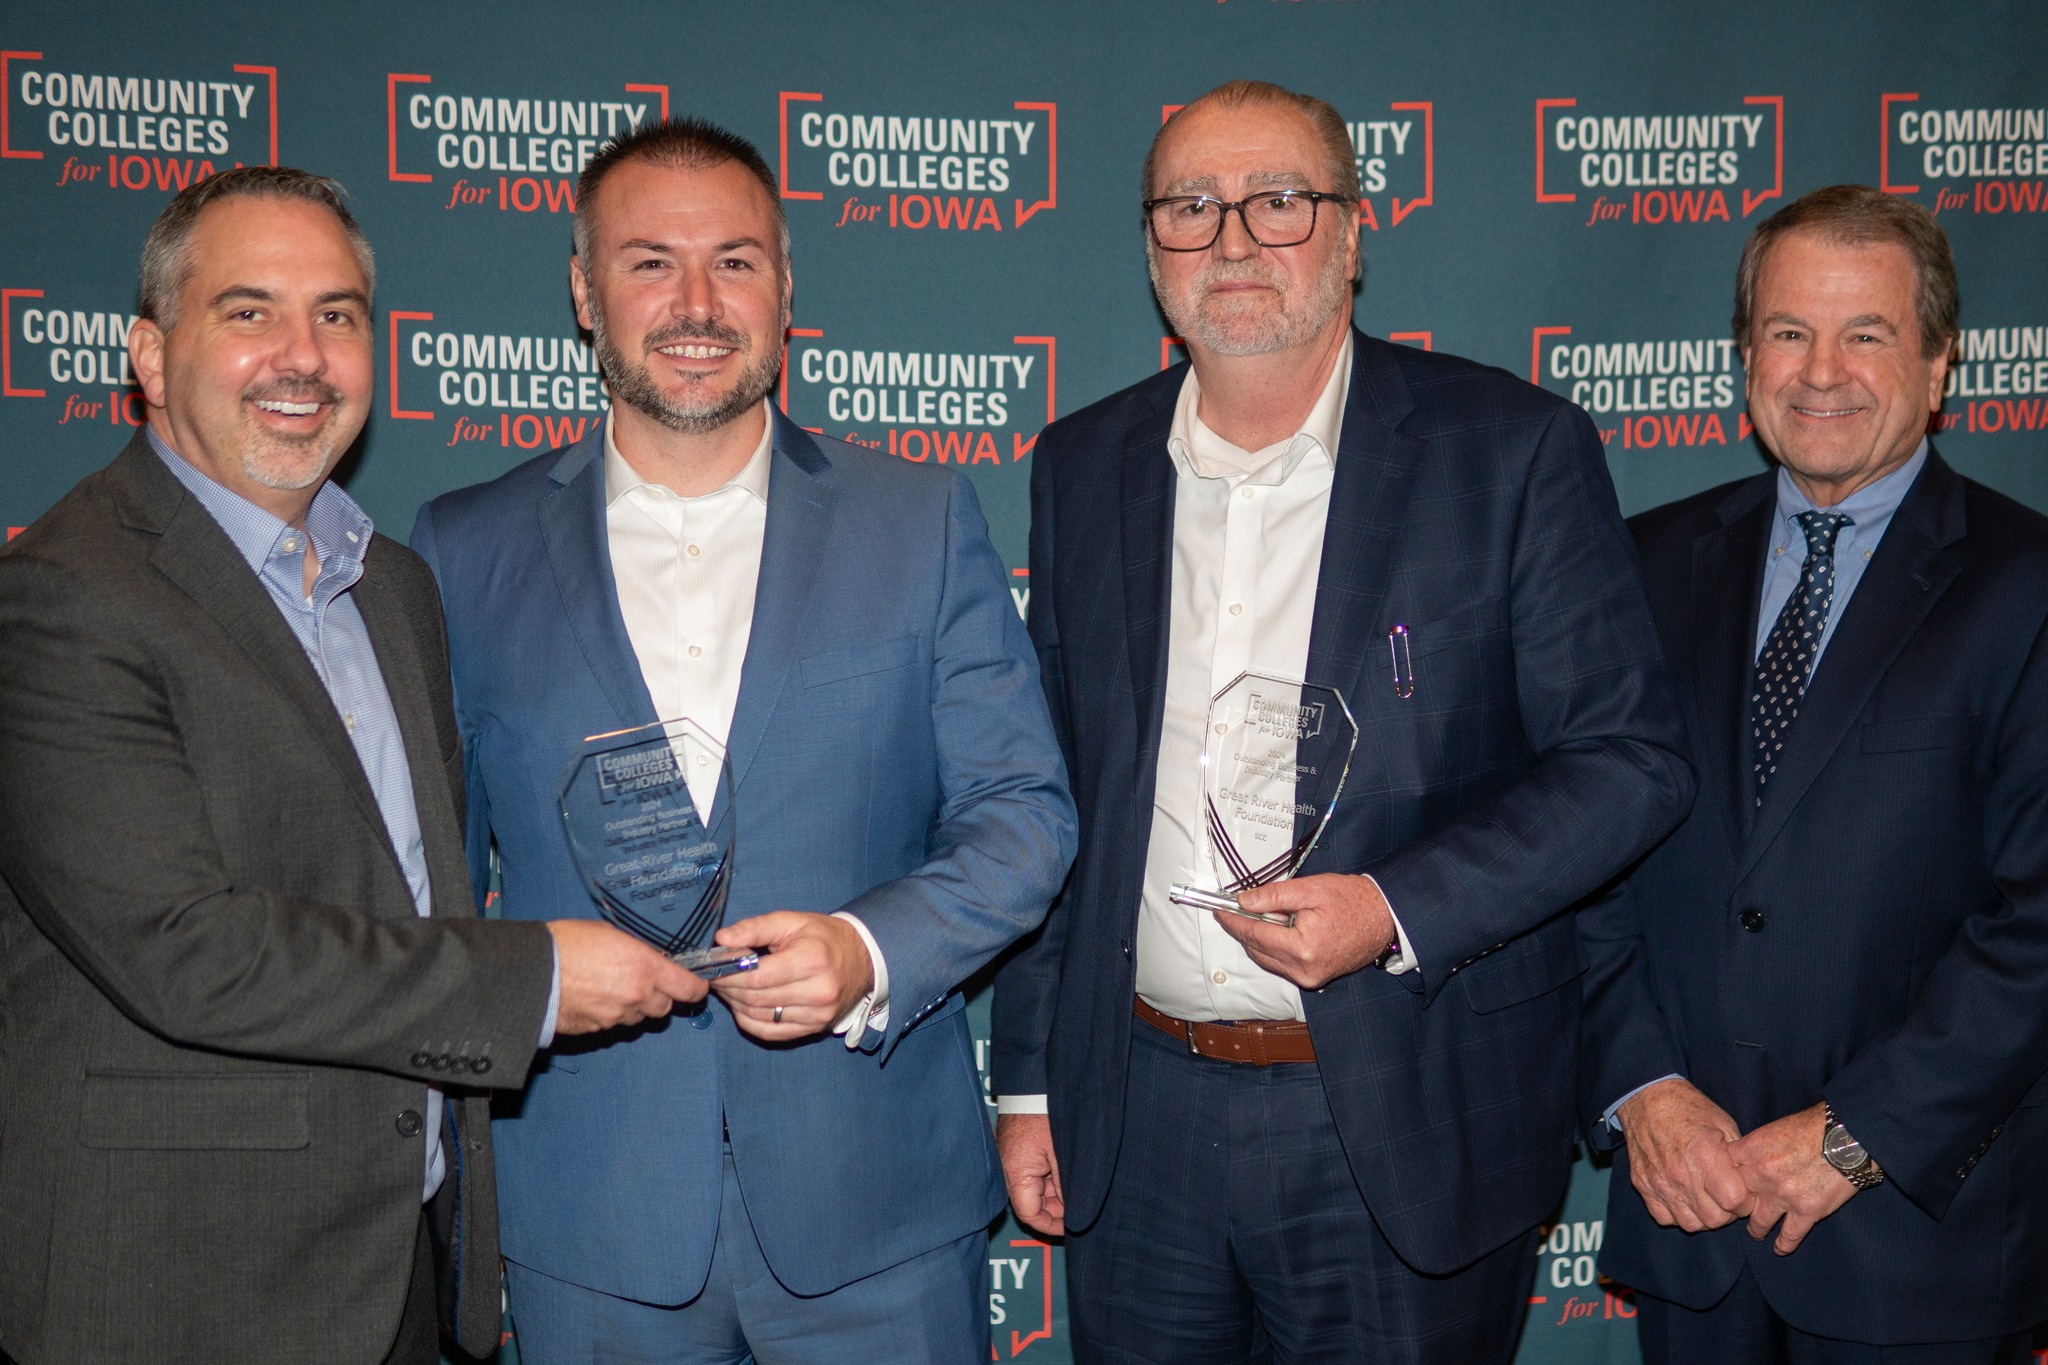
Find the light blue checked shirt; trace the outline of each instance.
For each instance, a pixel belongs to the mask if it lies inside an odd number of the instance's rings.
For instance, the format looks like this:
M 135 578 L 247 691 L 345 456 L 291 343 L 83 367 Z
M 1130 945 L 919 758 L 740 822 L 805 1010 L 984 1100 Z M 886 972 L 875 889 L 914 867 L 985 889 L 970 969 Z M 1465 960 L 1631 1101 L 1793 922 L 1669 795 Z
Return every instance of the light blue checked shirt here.
M 148 438 L 157 456 L 211 515 L 255 573 L 309 657 L 348 732 L 378 806 L 420 917 L 430 915 L 431 892 L 411 777 L 395 712 L 362 617 L 348 592 L 361 576 L 374 525 L 357 503 L 331 481 L 319 488 L 301 531 L 216 482 L 172 451 L 151 427 Z M 443 1095 L 437 1087 L 427 1086 L 423 1202 L 438 1190 L 446 1173 L 441 1137 Z M 308 535 L 321 566 L 310 596 L 304 592 L 303 557 Z M 555 1003 L 551 1000 L 543 1030 L 551 1035 Z

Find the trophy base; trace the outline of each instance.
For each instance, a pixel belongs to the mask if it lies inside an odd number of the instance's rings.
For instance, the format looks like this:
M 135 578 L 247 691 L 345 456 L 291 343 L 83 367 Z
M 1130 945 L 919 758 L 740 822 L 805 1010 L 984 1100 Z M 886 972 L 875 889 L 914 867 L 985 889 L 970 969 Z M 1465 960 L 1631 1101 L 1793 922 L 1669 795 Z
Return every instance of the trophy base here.
M 707 981 L 754 969 L 767 950 L 713 947 L 670 954 L 671 960 Z
M 1206 890 L 1186 884 L 1175 883 L 1170 886 L 1169 899 L 1172 903 L 1199 909 L 1231 914 L 1265 923 L 1291 928 L 1295 922 L 1295 916 L 1292 912 L 1276 913 L 1253 912 L 1242 909 L 1237 897 L 1230 893 Z

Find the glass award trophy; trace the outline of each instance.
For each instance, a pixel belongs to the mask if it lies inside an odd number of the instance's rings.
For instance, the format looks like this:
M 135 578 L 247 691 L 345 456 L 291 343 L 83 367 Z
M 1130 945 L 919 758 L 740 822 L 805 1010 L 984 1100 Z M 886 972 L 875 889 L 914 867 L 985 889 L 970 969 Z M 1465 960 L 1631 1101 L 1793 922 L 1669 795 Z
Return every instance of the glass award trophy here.
M 1348 773 L 1359 731 L 1343 697 L 1332 688 L 1247 671 L 1235 679 L 1211 700 L 1202 758 L 1203 822 L 1220 886 L 1213 889 L 1175 882 L 1168 893 L 1172 903 L 1225 912 L 1292 927 L 1292 913 L 1258 914 L 1241 908 L 1236 893 L 1293 876 L 1307 859 L 1327 825 Z
M 758 965 L 757 950 L 711 947 L 711 938 L 722 921 L 730 883 L 733 853 L 731 788 L 724 747 L 693 722 L 681 718 L 585 738 L 561 778 L 559 804 L 575 860 L 603 917 L 702 977 L 715 978 Z M 688 787 L 688 774 L 717 775 L 705 788 L 714 793 L 710 809 L 727 812 L 723 838 L 714 838 Z

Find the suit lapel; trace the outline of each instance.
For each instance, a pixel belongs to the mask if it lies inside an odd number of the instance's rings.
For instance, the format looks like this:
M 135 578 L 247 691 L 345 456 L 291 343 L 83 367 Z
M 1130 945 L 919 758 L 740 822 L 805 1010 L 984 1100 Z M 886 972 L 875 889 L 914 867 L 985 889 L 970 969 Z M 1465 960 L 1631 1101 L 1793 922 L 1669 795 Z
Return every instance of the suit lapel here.
M 825 559 L 837 493 L 828 476 L 831 464 L 809 434 L 776 411 L 763 549 L 755 602 L 738 698 L 728 736 L 727 761 L 732 787 L 737 790 L 759 746 L 806 632 L 806 614 L 818 572 Z
M 599 686 L 613 710 L 619 729 L 651 724 L 658 719 L 621 615 L 610 556 L 606 514 L 602 424 L 597 425 L 561 458 L 549 475 L 556 485 L 539 509 L 540 528 L 566 619 Z
M 1817 665 L 1742 858 L 1737 878 L 1747 875 L 1784 826 L 1790 814 L 1855 724 L 1889 665 L 1913 635 L 1961 567 L 1960 557 L 1941 552 L 1965 533 L 1961 481 L 1931 452 L 1925 467 L 1901 505 L 1849 602 Z
M 153 567 L 211 617 L 258 671 L 303 714 L 306 733 L 329 760 L 383 849 L 396 861 L 381 814 L 353 746 L 329 696 L 302 647 L 265 588 L 204 506 L 188 494 L 139 435 L 117 461 L 113 471 L 121 486 L 117 496 L 132 523 L 159 534 L 150 558 Z
M 1765 474 L 1742 485 L 1715 509 L 1723 524 L 1694 541 L 1691 568 L 1695 729 L 1703 741 L 1699 760 L 1732 852 L 1738 850 L 1750 822 L 1744 806 L 1752 800 L 1747 774 L 1751 763 L 1747 696 L 1767 544 L 1774 510 L 1774 474 Z
M 1387 644 L 1376 620 L 1384 601 L 1417 474 L 1428 450 L 1425 443 L 1396 429 L 1416 406 L 1389 348 L 1354 332 L 1353 371 L 1346 400 L 1318 574 L 1306 681 L 1336 688 L 1358 714 L 1361 681 L 1368 658 L 1383 656 Z
M 350 592 L 368 634 L 401 735 L 430 879 L 430 913 L 472 917 L 475 904 L 463 864 L 461 832 L 454 818 L 456 806 L 440 751 L 440 733 L 430 706 L 425 662 L 420 655 L 406 606 L 375 566 L 376 543 L 373 539 L 361 578 Z
M 1126 640 L 1141 768 L 1157 758 L 1168 644 L 1175 474 L 1167 444 L 1179 385 L 1167 388 L 1168 400 L 1128 433 L 1121 466 L 1119 523 Z

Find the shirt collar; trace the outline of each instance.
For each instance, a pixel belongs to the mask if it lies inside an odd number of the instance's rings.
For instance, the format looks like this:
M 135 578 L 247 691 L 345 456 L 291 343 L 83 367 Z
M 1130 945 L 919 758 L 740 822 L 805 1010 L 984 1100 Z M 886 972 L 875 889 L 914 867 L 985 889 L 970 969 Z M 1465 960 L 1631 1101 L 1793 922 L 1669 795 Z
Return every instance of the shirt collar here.
M 152 426 L 145 430 L 151 448 L 183 486 L 205 507 L 252 570 L 261 575 L 269 561 L 283 554 L 298 563 L 303 552 L 297 545 L 287 549 L 282 542 L 299 534 L 287 522 L 216 481 L 173 451 Z M 307 512 L 305 532 L 311 539 L 321 566 L 320 578 L 346 587 L 359 577 L 374 528 L 371 519 L 354 500 L 330 480 L 322 483 Z
M 1903 501 L 1926 461 L 1930 449 L 1928 440 L 1923 436 L 1915 451 L 1903 465 L 1853 493 L 1831 509 L 1847 515 L 1857 526 L 1866 529 L 1889 520 Z M 1781 464 L 1777 478 L 1777 508 L 1779 517 L 1789 525 L 1799 513 L 1817 508 L 1797 485 L 1786 468 Z
M 665 486 L 643 479 L 624 458 L 616 446 L 612 422 L 604 422 L 604 464 L 606 504 L 609 508 L 636 489 L 644 488 L 656 496 L 679 496 Z M 766 504 L 775 423 L 773 409 L 766 411 L 762 435 L 747 463 L 726 483 L 700 497 L 712 497 L 733 488 L 743 489 L 761 503 Z M 765 397 L 762 406 L 769 407 Z
M 1248 477 L 1254 483 L 1273 484 L 1283 483 L 1312 454 L 1323 462 L 1334 464 L 1353 365 L 1353 338 L 1348 329 L 1323 389 L 1295 436 L 1256 452 L 1245 452 L 1212 431 L 1198 416 L 1199 382 L 1194 367 L 1190 366 L 1178 396 L 1168 443 L 1169 452 L 1182 474 L 1206 478 Z

